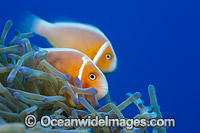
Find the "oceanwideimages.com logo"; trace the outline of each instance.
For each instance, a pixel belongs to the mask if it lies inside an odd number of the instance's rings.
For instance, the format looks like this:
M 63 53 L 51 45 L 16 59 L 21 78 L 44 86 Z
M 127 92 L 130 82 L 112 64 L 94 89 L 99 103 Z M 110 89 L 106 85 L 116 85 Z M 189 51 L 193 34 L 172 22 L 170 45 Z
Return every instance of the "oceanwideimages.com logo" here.
M 94 117 L 96 118 L 92 118 L 91 115 L 84 119 L 74 119 L 70 118 L 62 119 L 52 119 L 48 116 L 43 116 L 40 121 L 41 126 L 46 127 L 87 127 L 122 127 L 128 129 L 126 130 L 130 130 L 134 128 L 135 127 L 175 127 L 175 119 L 153 119 L 149 120 L 145 119 L 111 119 L 107 116 L 104 117 L 106 118 L 100 118 L 97 116 Z M 31 127 L 30 128 L 35 126 L 37 122 L 35 116 L 33 115 L 28 115 L 25 119 L 25 123 L 27 127 Z

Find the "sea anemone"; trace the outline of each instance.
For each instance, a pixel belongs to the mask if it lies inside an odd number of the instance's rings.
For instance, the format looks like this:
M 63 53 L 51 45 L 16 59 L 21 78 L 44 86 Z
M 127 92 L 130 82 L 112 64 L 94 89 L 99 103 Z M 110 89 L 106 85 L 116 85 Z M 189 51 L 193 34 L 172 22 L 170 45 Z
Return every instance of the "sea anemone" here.
M 109 118 L 122 119 L 126 117 L 120 112 L 133 102 L 138 108 L 140 113 L 132 118 L 144 118 L 148 120 L 154 118 L 162 118 L 159 106 L 158 106 L 154 85 L 149 85 L 148 89 L 150 100 L 150 106 L 145 106 L 143 101 L 141 99 L 141 94 L 137 92 L 133 94 L 127 92 L 127 99 L 119 105 L 117 105 L 110 100 L 109 93 L 106 97 L 106 105 L 100 107 L 97 99 L 95 95 L 99 92 L 94 88 L 82 88 L 82 84 L 77 76 L 74 80 L 74 86 L 68 82 L 70 75 L 65 75 L 57 70 L 45 60 L 48 51 L 36 51 L 32 49 L 31 44 L 28 38 L 34 36 L 34 33 L 21 33 L 18 31 L 15 32 L 15 36 L 11 42 L 6 46 L 5 43 L 5 39 L 8 32 L 12 25 L 12 21 L 10 19 L 6 24 L 2 33 L 0 44 L 0 131 L 3 132 L 13 132 L 11 131 L 24 132 L 40 131 L 49 132 L 91 132 L 133 132 L 133 133 L 140 132 L 147 132 L 147 127 L 140 127 L 129 130 L 124 127 L 77 127 L 73 126 L 65 127 L 54 127 L 50 126 L 47 128 L 41 126 L 40 119 L 44 116 L 50 116 L 50 118 L 63 118 L 61 119 L 70 118 L 76 119 L 79 118 L 93 118 L 97 116 L 100 118 L 105 118 L 105 116 L 109 116 Z M 24 124 L 27 115 L 34 115 L 37 121 L 36 125 L 33 127 L 26 127 Z M 161 128 L 153 127 L 153 133 L 159 132 L 164 133 L 166 132 L 165 128 Z M 36 59 L 39 63 L 38 67 L 34 68 L 34 62 Z M 86 101 L 85 95 L 89 95 L 90 101 Z M 75 106 L 70 105 L 69 99 L 73 102 Z M 70 97 L 64 96 L 67 92 Z

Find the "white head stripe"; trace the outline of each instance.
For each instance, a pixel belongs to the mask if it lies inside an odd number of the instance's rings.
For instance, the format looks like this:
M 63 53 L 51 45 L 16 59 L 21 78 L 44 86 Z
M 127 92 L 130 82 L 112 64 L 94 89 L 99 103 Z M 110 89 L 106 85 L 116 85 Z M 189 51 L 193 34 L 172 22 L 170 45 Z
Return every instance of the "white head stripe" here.
M 94 58 L 93 57 L 93 62 L 96 64 L 105 50 L 109 45 L 109 42 L 105 42 L 100 48 Z
M 81 81 L 83 71 L 86 64 L 89 60 L 84 56 L 82 57 L 83 63 L 80 68 L 79 70 L 79 74 L 78 77 Z

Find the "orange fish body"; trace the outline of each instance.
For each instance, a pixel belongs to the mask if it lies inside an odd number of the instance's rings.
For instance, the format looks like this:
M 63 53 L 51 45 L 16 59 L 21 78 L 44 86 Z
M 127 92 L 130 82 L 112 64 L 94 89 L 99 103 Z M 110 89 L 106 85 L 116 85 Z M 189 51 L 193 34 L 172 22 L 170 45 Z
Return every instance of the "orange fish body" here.
M 33 23 L 33 25 L 32 30 L 36 33 L 46 38 L 54 47 L 59 48 L 71 48 L 80 51 L 85 54 L 94 61 L 94 62 L 99 68 L 102 72 L 111 72 L 115 70 L 117 66 L 117 58 L 112 46 L 110 42 L 106 36 L 97 28 L 90 25 L 85 24 L 68 22 L 62 23 L 50 23 L 43 20 L 39 18 L 37 18 Z
M 93 87 L 98 90 L 98 93 L 96 95 L 97 99 L 99 100 L 105 96 L 107 94 L 108 90 L 108 86 L 107 81 L 104 75 L 95 64 L 91 60 L 91 59 L 84 54 L 78 51 L 73 49 L 63 48 L 47 48 L 49 49 L 44 49 L 48 51 L 47 57 L 46 59 L 48 63 L 49 63 L 59 71 L 64 74 L 70 74 L 70 78 L 69 82 L 74 85 L 74 81 L 75 77 L 79 77 L 80 81 L 81 79 L 82 87 L 84 88 L 88 88 Z M 92 79 L 91 77 L 92 75 Z

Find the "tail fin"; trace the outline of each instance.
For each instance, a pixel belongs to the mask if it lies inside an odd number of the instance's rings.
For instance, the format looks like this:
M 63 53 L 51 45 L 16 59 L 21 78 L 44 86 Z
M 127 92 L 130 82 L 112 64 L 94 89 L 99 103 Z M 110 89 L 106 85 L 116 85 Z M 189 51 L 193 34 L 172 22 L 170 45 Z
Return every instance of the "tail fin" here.
M 45 37 L 47 35 L 45 34 L 49 32 L 47 31 L 48 29 L 51 25 L 52 24 L 42 19 L 30 12 L 26 12 L 25 15 L 26 19 L 25 24 L 26 22 L 26 26 L 30 27 L 28 29 L 33 32 L 35 32 L 35 33 Z

